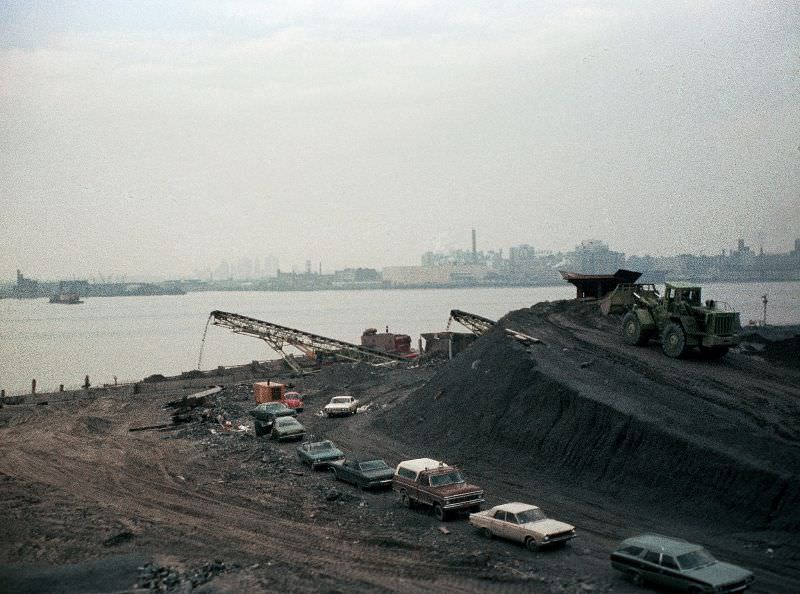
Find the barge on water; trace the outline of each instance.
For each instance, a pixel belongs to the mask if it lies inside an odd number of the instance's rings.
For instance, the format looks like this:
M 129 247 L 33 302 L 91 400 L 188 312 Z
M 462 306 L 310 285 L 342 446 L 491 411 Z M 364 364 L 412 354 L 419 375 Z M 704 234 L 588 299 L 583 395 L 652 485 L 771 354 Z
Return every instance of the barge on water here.
M 50 303 L 63 304 L 80 304 L 85 303 L 80 299 L 80 295 L 78 293 L 70 292 L 63 292 L 52 295 L 49 300 Z

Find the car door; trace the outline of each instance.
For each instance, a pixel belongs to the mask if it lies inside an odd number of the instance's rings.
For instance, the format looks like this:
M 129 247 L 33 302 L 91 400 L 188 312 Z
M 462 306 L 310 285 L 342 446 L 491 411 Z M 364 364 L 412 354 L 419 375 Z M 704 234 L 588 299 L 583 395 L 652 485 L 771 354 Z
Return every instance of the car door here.
M 507 511 L 499 510 L 495 512 L 494 520 L 495 521 L 492 529 L 494 533 L 504 538 L 509 538 L 510 531 L 508 526 L 508 522 L 507 518 L 508 514 Z
M 352 484 L 359 485 L 359 476 L 360 474 L 358 464 L 357 462 L 347 461 L 341 467 L 343 471 L 343 479 L 347 482 Z
M 682 575 L 675 559 L 671 555 L 662 554 L 660 563 L 662 570 L 661 568 L 662 583 L 667 586 L 674 588 L 682 588 L 686 586 L 687 582 Z
M 509 535 L 508 538 L 519 542 L 524 542 L 526 535 L 524 530 L 519 520 L 515 514 L 508 512 L 507 515 L 507 522 Z
M 435 502 L 432 494 L 430 485 L 431 477 L 427 475 L 420 473 L 415 484 L 417 498 L 422 504 L 431 505 Z
M 643 557 L 642 569 L 645 578 L 655 583 L 660 584 L 664 584 L 662 569 L 660 563 L 660 558 L 661 556 L 659 552 L 648 550 Z

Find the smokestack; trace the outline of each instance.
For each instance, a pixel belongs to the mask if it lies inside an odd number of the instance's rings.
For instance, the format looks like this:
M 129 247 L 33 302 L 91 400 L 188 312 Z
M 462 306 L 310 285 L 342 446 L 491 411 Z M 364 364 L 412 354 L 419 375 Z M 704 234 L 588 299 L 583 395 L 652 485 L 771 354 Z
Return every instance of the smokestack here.
M 475 260 L 477 256 L 476 243 L 476 232 L 474 228 L 472 230 L 472 249 L 473 259 Z

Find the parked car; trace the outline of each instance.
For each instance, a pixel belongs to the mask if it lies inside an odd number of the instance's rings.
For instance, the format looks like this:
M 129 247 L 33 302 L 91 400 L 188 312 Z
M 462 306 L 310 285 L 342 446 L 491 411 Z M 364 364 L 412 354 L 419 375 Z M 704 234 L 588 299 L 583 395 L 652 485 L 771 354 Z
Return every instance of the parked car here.
M 304 439 L 306 432 L 305 427 L 292 416 L 283 416 L 275 419 L 271 433 L 272 438 L 279 441 L 294 439 Z
M 496 536 L 524 543 L 528 549 L 535 551 L 542 547 L 560 545 L 565 543 L 576 536 L 574 526 L 553 519 L 549 519 L 539 507 L 524 503 L 514 502 L 496 506 L 486 511 L 470 514 L 469 520 L 471 524 L 479 529 L 481 534 L 489 538 Z
M 410 508 L 417 504 L 431 506 L 436 518 L 441 521 L 446 520 L 452 513 L 460 511 L 479 512 L 484 501 L 484 491 L 478 487 L 465 482 L 459 469 L 429 458 L 423 458 L 400 462 L 396 468 L 393 478 L 393 490 L 399 494 L 400 500 L 405 507 Z
M 250 415 L 254 417 L 255 432 L 256 436 L 260 436 L 268 434 L 271 430 L 276 418 L 291 416 L 295 416 L 297 413 L 280 402 L 267 402 L 258 405 L 254 409 L 250 411 Z
M 624 573 L 633 583 L 640 585 L 649 582 L 677 590 L 697 594 L 708 592 L 729 594 L 744 591 L 755 581 L 752 572 L 738 566 L 718 561 L 701 546 L 676 538 L 652 534 L 645 534 L 624 540 L 610 557 L 612 567 Z
M 303 396 L 299 393 L 295 391 L 289 391 L 284 394 L 282 401 L 288 407 L 294 409 L 298 412 L 303 412 L 304 408 L 304 403 Z
M 382 459 L 373 459 L 349 460 L 343 459 L 328 463 L 330 469 L 336 479 L 353 484 L 363 489 L 370 488 L 391 487 L 394 471 Z
M 342 459 L 345 457 L 344 453 L 340 450 L 329 440 L 315 442 L 305 442 L 296 448 L 297 455 L 301 463 L 307 464 L 313 469 L 326 466 L 333 461 Z
M 346 416 L 356 414 L 358 406 L 358 400 L 357 400 L 351 396 L 337 396 L 332 398 L 330 402 L 323 408 L 323 412 L 329 417 L 338 416 Z

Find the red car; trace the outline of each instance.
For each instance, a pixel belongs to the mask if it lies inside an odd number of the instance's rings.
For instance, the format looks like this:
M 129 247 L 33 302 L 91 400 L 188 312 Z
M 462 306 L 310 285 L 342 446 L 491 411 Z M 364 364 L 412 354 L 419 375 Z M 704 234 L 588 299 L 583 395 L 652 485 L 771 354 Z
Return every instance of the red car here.
M 295 391 L 290 391 L 285 393 L 281 401 L 283 403 L 289 408 L 296 410 L 298 412 L 302 412 L 304 409 L 304 405 L 302 395 Z

